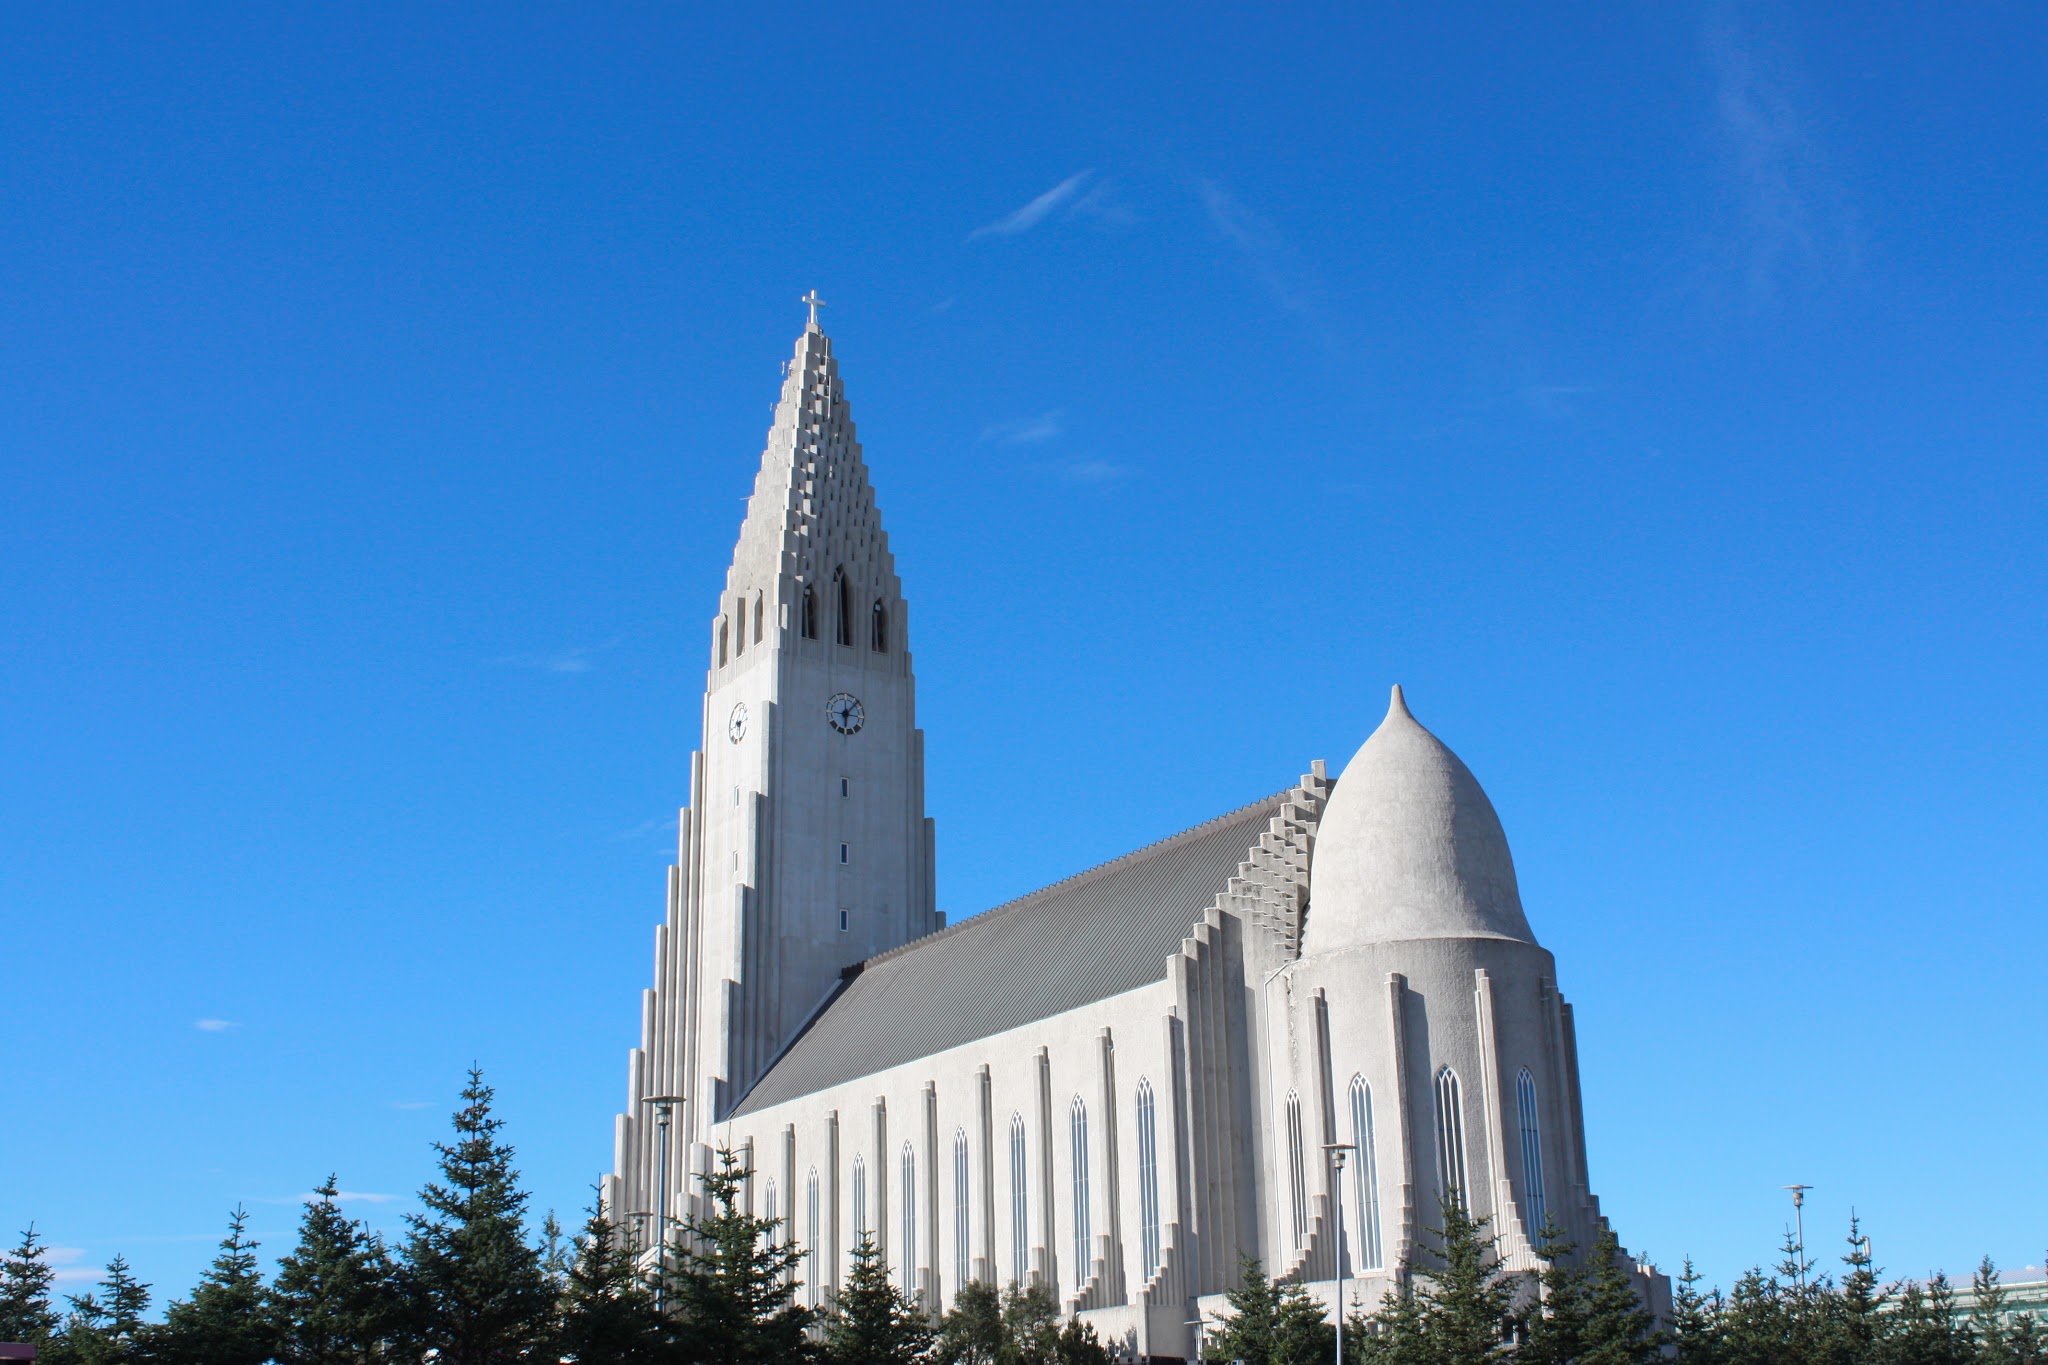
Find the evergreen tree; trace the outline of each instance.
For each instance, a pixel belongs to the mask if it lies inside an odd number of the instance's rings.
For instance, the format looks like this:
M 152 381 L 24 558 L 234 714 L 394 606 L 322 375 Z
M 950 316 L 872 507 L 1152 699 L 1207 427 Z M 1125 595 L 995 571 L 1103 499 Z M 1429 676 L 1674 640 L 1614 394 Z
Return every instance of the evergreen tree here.
M 1663 1358 L 1664 1342 L 1656 1330 L 1655 1321 L 1638 1292 L 1633 1276 L 1624 1265 L 1623 1254 L 1614 1231 L 1603 1226 L 1596 1239 L 1587 1276 L 1587 1315 L 1580 1353 L 1577 1358 L 1579 1365 L 1648 1365 Z
M 936 1350 L 938 1359 L 950 1365 L 999 1365 L 1004 1345 L 1002 1298 L 995 1286 L 985 1281 L 973 1281 L 963 1286 L 941 1321 Z
M 1241 1260 L 1239 1285 L 1225 1293 L 1229 1313 L 1209 1339 L 1204 1352 L 1205 1358 L 1243 1362 L 1247 1365 L 1273 1365 L 1279 1315 L 1280 1287 L 1269 1278 L 1260 1259 L 1247 1255 Z
M 1833 1300 L 1825 1348 L 1817 1365 L 1866 1365 L 1878 1356 L 1879 1342 L 1886 1329 L 1885 1312 L 1889 1297 L 1878 1288 L 1878 1271 L 1869 1258 L 1867 1243 L 1860 1233 L 1860 1219 L 1852 1212 L 1847 1254 L 1842 1258 L 1848 1270 Z
M 338 1190 L 332 1174 L 305 1205 L 297 1246 L 281 1260 L 270 1296 L 278 1333 L 275 1356 L 281 1365 L 371 1365 L 387 1357 L 387 1345 L 401 1324 L 401 1306 L 394 1281 L 394 1268 L 382 1242 L 361 1223 L 344 1217 L 335 1202 Z
M 1790 1359 L 1790 1314 L 1778 1281 L 1767 1277 L 1754 1266 L 1738 1279 L 1721 1315 L 1720 1341 L 1724 1365 L 1782 1365 Z
M 1678 1365 L 1722 1365 L 1721 1320 L 1723 1305 L 1718 1289 L 1704 1295 L 1698 1288 L 1701 1277 L 1688 1256 L 1684 1261 L 1682 1274 L 1674 1290 L 1671 1335 Z
M 1524 1337 L 1515 1357 L 1517 1365 L 1569 1365 L 1579 1359 L 1585 1345 L 1592 1308 L 1586 1273 L 1572 1261 L 1576 1248 L 1553 1223 L 1546 1222 L 1535 1251 L 1544 1268 L 1536 1278 L 1541 1291 L 1539 1300 L 1527 1306 L 1522 1322 Z
M 221 1241 L 219 1252 L 188 1300 L 172 1302 L 163 1323 L 145 1334 L 149 1360 L 162 1365 L 264 1365 L 272 1356 L 277 1340 L 256 1253 L 258 1244 L 246 1237 L 246 1212 L 239 1206 L 231 1212 L 229 1234 Z
M 1497 1239 L 1484 1234 L 1488 1220 L 1473 1220 L 1454 1191 L 1447 1191 L 1441 1200 L 1441 1262 L 1424 1289 L 1424 1334 L 1434 1340 L 1436 1357 L 1447 1365 L 1477 1365 L 1505 1358 L 1516 1285 L 1512 1278 L 1503 1273 L 1496 1253 Z
M 0 1260 L 0 1341 L 41 1346 L 49 1341 L 58 1331 L 59 1318 L 50 1298 L 56 1272 L 47 1262 L 48 1249 L 31 1224 L 23 1233 L 20 1243 Z
M 1040 1281 L 1023 1288 L 1013 1282 L 1004 1293 L 1002 1309 L 1002 1350 L 999 1357 L 1000 1365 L 1055 1365 L 1059 1348 L 1060 1328 L 1057 1303 L 1050 1288 Z
M 809 1348 L 805 1333 L 813 1314 L 794 1303 L 794 1271 L 803 1257 L 791 1242 L 777 1238 L 782 1221 L 756 1218 L 738 1208 L 742 1187 L 752 1175 L 727 1148 L 718 1152 L 719 1169 L 700 1177 L 713 1211 L 708 1217 L 693 1216 L 667 1249 L 671 1259 L 669 1306 L 678 1318 L 685 1359 L 705 1365 L 777 1365 L 806 1358 Z
M 591 1207 L 577 1252 L 567 1265 L 557 1340 L 560 1355 L 581 1365 L 640 1365 L 663 1358 L 670 1340 L 651 1293 L 640 1277 L 633 1252 L 606 1215 L 600 1197 Z
M 1982 1258 L 1973 1278 L 1972 1286 L 1974 1301 L 1969 1315 L 1971 1332 L 1977 1349 L 1978 1358 L 1985 1365 L 2007 1365 L 2009 1355 L 2005 1317 L 2007 1296 L 1992 1258 L 1987 1254 Z
M 845 1283 L 825 1315 L 821 1358 L 829 1365 L 921 1365 L 930 1360 L 935 1334 L 928 1317 L 891 1280 L 881 1254 L 865 1230 L 853 1251 L 853 1261 Z
M 1111 1355 L 1103 1345 L 1093 1327 L 1073 1317 L 1061 1328 L 1056 1341 L 1054 1359 L 1055 1365 L 1111 1365 Z
M 577 1248 L 570 1243 L 553 1209 L 549 1209 L 543 1220 L 541 1230 L 541 1261 L 543 1273 L 552 1291 L 559 1295 L 566 1290 L 571 1268 L 577 1256 Z
M 1954 1297 L 1945 1276 L 1938 1273 L 1925 1288 L 1912 1284 L 1901 1295 L 1896 1310 L 1888 1316 L 1886 1333 L 1878 1356 L 1883 1365 L 1969 1365 L 1976 1357 L 1967 1330 L 1956 1323 Z
M 150 1305 L 150 1287 L 134 1279 L 124 1258 L 117 1254 L 110 1262 L 99 1292 L 67 1297 L 72 1308 L 61 1335 L 52 1341 L 47 1359 L 55 1365 L 114 1365 L 140 1357 L 141 1338 L 147 1330 L 142 1318 Z
M 519 1359 L 545 1338 L 553 1303 L 536 1250 L 525 1241 L 523 1217 L 527 1198 L 512 1166 L 513 1148 L 497 1140 L 502 1121 L 491 1114 L 494 1091 L 483 1082 L 481 1069 L 472 1068 L 453 1122 L 457 1137 L 452 1144 L 435 1143 L 444 1184 L 430 1182 L 419 1195 L 428 1213 L 411 1216 L 402 1280 L 408 1302 L 409 1328 L 423 1346 L 437 1348 L 439 1365 L 495 1365 Z
M 1430 1365 L 1437 1358 L 1431 1354 L 1433 1344 L 1426 1334 L 1426 1307 L 1414 1288 L 1413 1277 L 1404 1265 L 1373 1315 L 1353 1314 L 1346 1322 L 1346 1359 L 1358 1361 L 1363 1365 Z

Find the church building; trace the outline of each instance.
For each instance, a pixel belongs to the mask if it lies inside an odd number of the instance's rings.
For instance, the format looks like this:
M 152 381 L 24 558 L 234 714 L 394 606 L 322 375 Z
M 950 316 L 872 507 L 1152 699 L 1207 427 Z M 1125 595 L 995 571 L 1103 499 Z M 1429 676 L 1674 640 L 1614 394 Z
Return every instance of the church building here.
M 1588 1177 L 1572 1009 L 1523 909 L 1504 828 L 1477 779 L 1393 689 L 1385 717 L 1334 779 L 1319 760 L 1288 786 L 1166 839 L 949 926 L 938 910 L 910 643 L 912 620 L 814 295 L 810 322 L 796 343 L 711 630 L 702 722 L 626 1098 L 603 1196 L 615 1220 L 670 1233 L 701 1204 L 700 1175 L 727 1146 L 754 1171 L 745 1195 L 755 1213 L 779 1219 L 801 1253 L 799 1299 L 817 1305 L 844 1281 L 859 1236 L 869 1233 L 902 1286 L 936 1314 L 969 1281 L 1041 1283 L 1128 1356 L 1191 1360 L 1249 1254 L 1330 1302 L 1374 1308 L 1411 1248 L 1426 1246 L 1445 1191 L 1486 1219 L 1510 1268 L 1534 1269 L 1533 1239 L 1548 1219 L 1586 1248 L 1603 1223 Z M 1661 1299 L 1662 1276 L 1637 1265 L 1646 1294 Z

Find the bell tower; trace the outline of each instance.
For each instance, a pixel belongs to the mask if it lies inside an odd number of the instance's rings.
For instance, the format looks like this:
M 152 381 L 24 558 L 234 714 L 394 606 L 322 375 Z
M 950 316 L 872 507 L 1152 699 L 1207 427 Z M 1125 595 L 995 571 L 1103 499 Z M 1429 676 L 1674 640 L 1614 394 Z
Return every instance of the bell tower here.
M 690 804 L 681 814 L 677 863 L 670 871 L 669 915 L 657 933 L 655 985 L 643 1001 L 643 1045 L 633 1053 L 629 1111 L 619 1118 L 615 1208 L 647 1209 L 657 1160 L 651 1096 L 681 1097 L 667 1188 L 682 1192 L 687 1159 L 837 986 L 844 968 L 941 927 L 933 891 L 933 827 L 924 810 L 923 733 L 917 728 L 907 609 L 829 339 L 819 326 L 814 292 L 809 322 L 795 345 L 709 636 L 701 747 L 692 757 Z

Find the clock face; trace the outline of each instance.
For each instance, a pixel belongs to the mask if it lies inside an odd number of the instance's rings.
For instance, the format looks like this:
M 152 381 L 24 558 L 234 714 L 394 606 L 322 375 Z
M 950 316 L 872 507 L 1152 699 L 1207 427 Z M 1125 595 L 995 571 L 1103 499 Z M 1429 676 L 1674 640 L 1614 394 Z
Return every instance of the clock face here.
M 827 704 L 828 719 L 833 728 L 843 734 L 850 735 L 861 729 L 865 718 L 861 702 L 850 693 L 840 692 L 831 697 Z
M 746 733 L 748 721 L 748 711 L 746 703 L 742 702 L 735 705 L 730 715 L 728 723 L 728 735 L 731 742 L 737 744 L 743 739 Z

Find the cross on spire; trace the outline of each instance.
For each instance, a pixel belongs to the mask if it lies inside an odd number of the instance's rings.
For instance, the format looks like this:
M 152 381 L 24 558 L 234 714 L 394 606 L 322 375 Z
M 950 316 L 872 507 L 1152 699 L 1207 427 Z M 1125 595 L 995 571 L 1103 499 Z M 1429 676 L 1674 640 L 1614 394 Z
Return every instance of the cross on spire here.
M 812 329 L 818 329 L 817 309 L 822 306 L 826 306 L 826 302 L 817 295 L 816 290 L 812 289 L 799 301 L 809 306 L 808 326 Z

